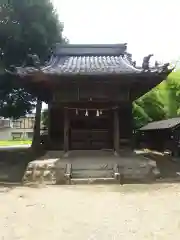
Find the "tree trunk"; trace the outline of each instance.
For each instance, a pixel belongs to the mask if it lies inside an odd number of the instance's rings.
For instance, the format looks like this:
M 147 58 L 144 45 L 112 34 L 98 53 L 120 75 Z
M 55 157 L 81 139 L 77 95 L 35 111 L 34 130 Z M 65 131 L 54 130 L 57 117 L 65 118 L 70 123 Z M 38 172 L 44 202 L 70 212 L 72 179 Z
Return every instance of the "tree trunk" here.
M 34 149 L 39 149 L 40 145 L 40 132 L 41 128 L 40 130 L 41 126 L 41 116 L 42 102 L 38 99 L 37 98 L 36 109 L 35 121 L 34 128 L 34 132 L 33 136 L 32 145 L 31 147 Z

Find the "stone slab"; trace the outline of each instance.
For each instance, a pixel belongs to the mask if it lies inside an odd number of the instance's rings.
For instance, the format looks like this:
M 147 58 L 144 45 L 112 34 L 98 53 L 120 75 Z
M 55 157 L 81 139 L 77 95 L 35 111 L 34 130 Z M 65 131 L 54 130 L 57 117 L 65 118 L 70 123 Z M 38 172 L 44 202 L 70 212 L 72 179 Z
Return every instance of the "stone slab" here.
M 61 164 L 60 159 L 56 158 L 55 159 L 51 159 L 37 160 L 30 162 L 27 167 L 25 173 L 23 177 L 23 182 L 24 184 L 33 183 L 38 183 L 43 184 L 41 183 L 50 184 L 56 184 L 64 181 L 65 165 L 66 164 Z

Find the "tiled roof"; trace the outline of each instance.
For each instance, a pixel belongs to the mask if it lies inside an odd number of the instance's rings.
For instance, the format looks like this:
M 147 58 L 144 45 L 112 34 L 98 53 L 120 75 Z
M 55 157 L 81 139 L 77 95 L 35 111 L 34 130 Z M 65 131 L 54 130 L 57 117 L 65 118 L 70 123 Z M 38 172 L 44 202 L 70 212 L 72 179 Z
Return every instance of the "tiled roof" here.
M 52 74 L 61 76 L 67 75 L 65 76 L 84 75 L 115 75 L 134 74 L 138 74 L 144 72 L 143 68 L 135 67 L 133 63 L 131 54 L 126 52 L 127 44 L 105 44 L 93 45 L 87 44 L 83 45 L 75 44 L 69 44 L 65 45 L 57 44 L 57 45 L 51 59 L 47 65 L 39 68 L 30 66 L 22 67 L 16 67 L 16 73 L 22 76 L 31 75 L 35 73 L 40 71 L 46 74 Z M 148 77 L 150 71 L 151 72 L 157 74 L 165 73 L 166 76 L 170 73 L 163 66 L 159 68 L 153 68 L 146 72 Z M 37 55 L 35 58 L 38 59 Z
M 140 130 L 142 131 L 146 130 L 150 130 L 165 129 L 169 129 L 175 127 L 180 124 L 180 118 L 173 118 L 169 119 L 160 121 L 157 121 L 149 123 L 141 128 Z
M 53 59 L 53 64 L 42 70 L 46 73 L 63 74 L 110 74 L 129 73 L 140 72 L 140 70 L 138 70 L 128 63 L 128 61 L 122 58 L 124 57 L 120 56 L 76 56 L 60 57 L 58 56 Z
M 78 75 L 76 74 L 85 75 L 96 75 L 113 74 L 117 74 L 138 73 L 142 71 L 134 67 L 128 59 L 128 55 L 126 55 L 126 44 L 113 44 L 115 45 L 109 44 L 111 45 L 67 45 L 61 46 L 63 45 L 57 45 L 56 49 L 50 61 L 46 67 L 42 67 L 41 71 L 48 74 L 67 75 Z M 21 67 L 17 68 L 19 74 L 29 74 L 33 73 L 36 69 L 32 67 L 28 67 L 24 68 Z

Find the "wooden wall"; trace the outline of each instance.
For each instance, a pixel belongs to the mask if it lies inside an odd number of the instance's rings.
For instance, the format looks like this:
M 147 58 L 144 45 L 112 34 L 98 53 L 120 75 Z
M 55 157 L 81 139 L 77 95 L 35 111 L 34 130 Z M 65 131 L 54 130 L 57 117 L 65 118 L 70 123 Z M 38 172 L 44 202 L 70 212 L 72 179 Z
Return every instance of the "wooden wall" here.
M 127 143 L 132 144 L 130 143 L 132 139 L 133 124 L 132 107 L 132 103 L 130 102 L 128 103 L 126 103 L 121 106 L 120 105 L 119 114 L 119 126 L 120 134 L 119 132 L 120 138 L 120 144 Z
M 81 84 L 72 83 L 68 85 L 67 84 L 61 85 L 60 89 L 55 90 L 54 93 L 53 101 L 62 103 L 65 102 L 89 101 L 89 100 L 94 101 L 106 101 L 114 102 L 129 101 L 130 99 L 129 86 L 123 86 L 119 84 L 112 84 L 110 81 L 107 83 L 97 81 L 95 82 L 90 82 L 88 81 L 87 83 Z
M 64 110 L 62 109 L 51 106 L 51 108 L 49 112 L 49 127 L 48 132 L 49 130 L 49 136 L 50 140 L 52 143 L 51 147 L 54 149 L 63 149 L 64 133 Z
M 70 123 L 69 140 L 71 149 L 94 149 L 109 148 L 113 148 L 113 110 L 103 111 L 103 114 L 98 117 L 96 115 L 96 111 L 89 111 L 87 116 L 85 116 L 85 111 L 79 111 L 77 116 L 75 108 L 74 110 L 69 110 Z M 53 105 L 50 112 L 50 126 L 49 130 L 50 138 L 53 139 L 54 145 L 57 145 L 58 147 L 63 149 L 64 139 L 64 109 L 59 107 Z M 120 144 L 124 145 L 130 144 L 132 135 L 132 103 L 124 104 L 123 102 L 119 109 L 119 125 Z

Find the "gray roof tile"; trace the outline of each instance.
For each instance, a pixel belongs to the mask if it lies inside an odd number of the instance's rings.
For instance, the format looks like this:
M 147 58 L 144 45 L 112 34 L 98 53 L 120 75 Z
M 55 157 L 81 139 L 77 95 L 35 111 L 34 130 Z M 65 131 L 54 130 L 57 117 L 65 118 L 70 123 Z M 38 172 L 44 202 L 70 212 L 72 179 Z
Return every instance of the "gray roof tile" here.
M 134 67 L 131 58 L 131 54 L 126 52 L 126 44 L 92 45 L 83 45 L 73 44 L 61 45 L 57 44 L 56 48 L 52 56 L 50 61 L 47 65 L 40 68 L 40 70 L 46 74 L 65 75 L 92 75 L 123 74 L 142 73 L 144 69 Z M 38 69 L 34 67 L 18 67 L 16 69 L 18 75 L 30 75 L 35 73 Z M 154 70 L 157 72 L 157 69 Z
M 54 61 L 52 60 L 53 63 L 46 68 L 41 69 L 44 73 L 48 73 L 65 74 L 113 74 L 128 73 L 141 72 L 141 70 L 136 69 L 125 60 L 124 60 L 122 56 L 73 56 L 63 57 L 57 56 L 59 57 L 55 57 Z
M 50 61 L 46 67 L 42 67 L 40 70 L 47 74 L 68 75 L 78 75 L 76 74 L 85 75 L 94 75 L 117 74 L 138 73 L 142 70 L 137 69 L 128 61 L 126 53 L 126 44 L 120 44 L 98 45 L 68 45 L 57 45 L 54 53 Z M 22 75 L 31 74 L 35 72 L 35 68 L 29 67 L 20 67 L 17 68 L 18 74 Z
M 152 130 L 165 129 L 169 129 L 175 127 L 180 124 L 180 117 L 176 118 L 173 118 L 165 120 L 157 121 L 156 121 L 149 123 L 141 128 L 140 129 L 141 131 Z

